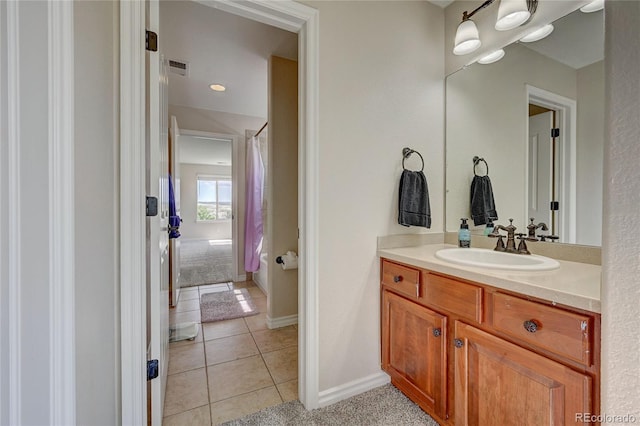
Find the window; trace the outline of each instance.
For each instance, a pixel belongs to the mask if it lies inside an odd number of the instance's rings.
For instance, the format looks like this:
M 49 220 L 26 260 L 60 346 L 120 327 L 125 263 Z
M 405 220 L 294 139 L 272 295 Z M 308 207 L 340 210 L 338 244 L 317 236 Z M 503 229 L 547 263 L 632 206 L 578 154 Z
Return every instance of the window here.
M 232 218 L 232 208 L 231 204 L 232 196 L 232 183 L 230 178 L 226 177 L 204 176 L 197 176 L 197 221 L 206 221 L 229 220 Z

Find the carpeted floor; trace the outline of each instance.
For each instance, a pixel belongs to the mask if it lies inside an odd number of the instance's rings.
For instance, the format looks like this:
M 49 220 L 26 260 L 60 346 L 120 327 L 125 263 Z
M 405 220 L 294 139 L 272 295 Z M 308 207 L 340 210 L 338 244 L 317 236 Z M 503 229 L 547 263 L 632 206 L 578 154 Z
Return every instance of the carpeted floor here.
M 209 284 L 233 281 L 232 264 L 232 246 L 230 240 L 183 240 L 180 246 L 180 288 Z
M 299 401 L 293 401 L 271 407 L 238 419 L 223 424 L 227 426 L 241 426 L 245 425 L 258 426 L 340 426 L 344 425 L 355 426 L 370 426 L 374 425 L 385 426 L 390 425 L 412 426 L 416 425 L 439 426 L 435 421 L 394 387 L 390 384 L 372 390 L 324 408 L 308 411 L 304 407 Z

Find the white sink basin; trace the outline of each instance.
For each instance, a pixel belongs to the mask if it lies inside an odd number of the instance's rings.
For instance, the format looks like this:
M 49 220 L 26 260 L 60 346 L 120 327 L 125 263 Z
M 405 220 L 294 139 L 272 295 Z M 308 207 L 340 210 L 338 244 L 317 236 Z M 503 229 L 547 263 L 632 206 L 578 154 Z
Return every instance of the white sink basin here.
M 560 266 L 556 260 L 542 256 L 536 255 L 524 255 L 501 252 L 486 249 L 474 248 L 450 248 L 438 250 L 435 254 L 437 258 L 450 262 L 469 266 L 518 271 L 544 271 L 556 269 Z

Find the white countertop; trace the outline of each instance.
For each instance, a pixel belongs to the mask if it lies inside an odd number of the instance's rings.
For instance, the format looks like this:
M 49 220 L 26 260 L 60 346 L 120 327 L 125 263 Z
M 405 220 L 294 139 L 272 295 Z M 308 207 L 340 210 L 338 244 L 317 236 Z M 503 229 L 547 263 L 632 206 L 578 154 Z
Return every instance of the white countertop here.
M 549 271 L 526 272 L 474 267 L 455 264 L 436 258 L 435 253 L 439 250 L 445 248 L 453 248 L 457 246 L 446 244 L 430 244 L 420 246 L 383 249 L 378 249 L 378 255 L 384 258 L 476 282 L 569 306 L 593 312 L 600 313 L 601 266 L 560 260 L 560 268 Z

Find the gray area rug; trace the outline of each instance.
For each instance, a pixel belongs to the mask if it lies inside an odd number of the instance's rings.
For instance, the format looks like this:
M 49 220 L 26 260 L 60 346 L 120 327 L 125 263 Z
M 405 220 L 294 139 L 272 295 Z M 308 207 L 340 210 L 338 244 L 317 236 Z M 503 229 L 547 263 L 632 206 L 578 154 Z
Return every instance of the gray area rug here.
M 231 281 L 233 280 L 232 265 L 232 247 L 230 241 L 228 244 L 213 240 L 187 240 L 181 241 L 180 248 L 180 288 Z
M 256 425 L 265 426 L 276 426 L 280 425 L 295 426 L 301 425 L 320 426 L 342 426 L 399 425 L 408 426 L 418 425 L 439 426 L 434 420 L 393 386 L 389 384 L 358 395 L 324 408 L 308 411 L 304 407 L 299 401 L 293 401 L 268 408 L 242 418 L 225 423 L 226 426 Z
M 219 321 L 249 316 L 255 315 L 259 313 L 247 289 L 235 289 L 230 290 L 203 294 L 200 299 L 201 319 L 202 323 Z

